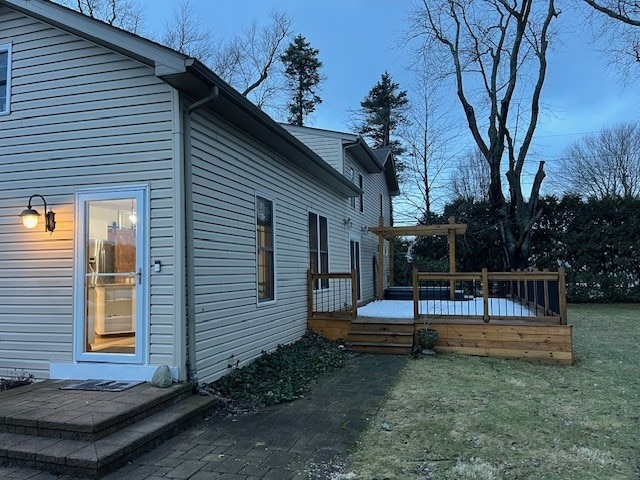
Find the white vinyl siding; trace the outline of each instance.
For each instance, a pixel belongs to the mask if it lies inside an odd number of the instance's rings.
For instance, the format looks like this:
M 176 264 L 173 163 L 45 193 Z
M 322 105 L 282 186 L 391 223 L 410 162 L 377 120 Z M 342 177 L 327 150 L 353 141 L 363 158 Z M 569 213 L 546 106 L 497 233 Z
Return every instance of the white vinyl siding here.
M 305 127 L 299 127 L 291 125 L 283 125 L 289 132 L 313 151 L 336 170 L 344 174 L 344 165 L 342 141 L 339 136 L 330 136 L 318 135 L 324 131 Z
M 0 115 L 10 113 L 11 86 L 11 46 L 10 42 L 5 44 L 0 44 Z
M 173 196 L 172 89 L 154 75 L 153 69 L 31 18 L 0 7 L 0 44 L 12 43 L 12 72 L 11 115 L 0 116 L 0 210 L 5 213 L 0 219 L 0 377 L 18 369 L 46 379 L 50 362 L 71 363 L 72 359 L 74 199 L 76 188 L 147 183 L 150 189 L 150 257 L 163 263 L 162 273 L 150 273 L 149 363 L 174 365 L 174 319 L 183 312 L 174 312 L 175 257 Z M 56 229 L 51 235 L 40 229 L 26 230 L 17 217 L 33 193 L 43 194 L 56 214 Z
M 250 138 L 242 134 L 219 117 L 210 115 L 203 109 L 194 113 L 192 142 L 194 202 L 195 309 L 196 313 L 197 368 L 200 381 L 210 381 L 276 347 L 299 339 L 305 333 L 307 316 L 306 289 L 308 260 L 308 211 L 316 210 L 328 220 L 330 261 L 329 270 L 342 272 L 348 270 L 348 232 L 342 222 L 345 197 L 339 195 Z M 256 305 L 257 268 L 255 230 L 255 196 L 267 191 L 274 201 L 275 237 L 277 264 L 276 281 L 277 301 L 264 305 Z

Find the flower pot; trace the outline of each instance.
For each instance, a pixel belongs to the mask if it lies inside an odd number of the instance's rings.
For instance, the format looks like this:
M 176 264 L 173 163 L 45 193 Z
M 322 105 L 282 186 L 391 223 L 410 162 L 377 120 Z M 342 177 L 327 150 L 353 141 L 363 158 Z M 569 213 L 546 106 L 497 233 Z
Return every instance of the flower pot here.
M 422 328 L 417 330 L 417 339 L 419 344 L 422 349 L 433 350 L 437 343 L 439 338 L 439 335 L 437 330 L 426 328 Z

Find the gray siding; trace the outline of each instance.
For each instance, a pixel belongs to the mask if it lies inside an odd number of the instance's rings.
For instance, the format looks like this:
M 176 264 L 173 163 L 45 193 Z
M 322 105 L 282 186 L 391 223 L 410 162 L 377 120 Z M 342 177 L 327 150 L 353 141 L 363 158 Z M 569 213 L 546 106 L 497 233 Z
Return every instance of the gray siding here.
M 317 130 L 305 129 L 305 130 L 292 126 L 285 125 L 284 127 L 293 135 L 305 144 L 326 162 L 340 172 L 344 174 L 344 162 L 343 155 L 342 140 L 334 136 L 324 136 L 316 134 Z
M 294 168 L 220 119 L 198 112 L 193 121 L 194 210 L 197 366 L 200 380 L 211 381 L 229 372 L 231 366 L 242 365 L 260 355 L 263 350 L 270 350 L 281 344 L 297 340 L 305 332 L 307 311 L 306 298 L 306 273 L 309 263 L 308 240 L 308 211 L 328 217 L 330 271 L 346 271 L 348 267 L 348 232 L 343 223 L 345 198 L 319 184 L 303 172 Z M 276 263 L 276 303 L 258 306 L 256 298 L 256 262 L 255 195 L 273 198 L 275 207 Z
M 150 364 L 173 364 L 173 338 L 175 313 L 173 309 L 174 266 L 172 115 L 172 89 L 155 77 L 152 69 L 43 23 L 0 7 L 0 43 L 13 42 L 11 115 L 0 116 L 0 299 L 0 375 L 6 375 L 14 369 L 22 369 L 43 378 L 48 376 L 50 362 L 72 362 L 74 233 L 74 193 L 77 188 L 133 183 L 150 185 L 151 222 L 150 227 L 151 258 L 162 260 L 164 272 L 151 275 L 150 302 Z M 53 234 L 23 228 L 17 215 L 25 208 L 29 196 L 35 193 L 43 194 L 56 213 L 57 226 Z

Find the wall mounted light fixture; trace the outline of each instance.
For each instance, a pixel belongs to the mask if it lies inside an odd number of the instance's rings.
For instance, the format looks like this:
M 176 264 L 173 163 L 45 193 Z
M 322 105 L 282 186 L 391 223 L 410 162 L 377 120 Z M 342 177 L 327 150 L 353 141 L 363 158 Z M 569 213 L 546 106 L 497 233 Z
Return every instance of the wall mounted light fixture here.
M 41 198 L 44 204 L 45 218 L 45 232 L 53 232 L 55 228 L 55 213 L 50 209 L 47 213 L 47 206 L 45 198 L 41 195 L 35 194 L 29 198 L 27 209 L 23 210 L 20 216 L 25 227 L 31 229 L 36 227 L 38 223 L 40 215 L 38 211 L 32 208 L 32 201 L 35 196 Z
M 344 226 L 345 226 L 350 229 L 352 226 L 352 222 L 350 218 L 344 218 L 343 221 Z

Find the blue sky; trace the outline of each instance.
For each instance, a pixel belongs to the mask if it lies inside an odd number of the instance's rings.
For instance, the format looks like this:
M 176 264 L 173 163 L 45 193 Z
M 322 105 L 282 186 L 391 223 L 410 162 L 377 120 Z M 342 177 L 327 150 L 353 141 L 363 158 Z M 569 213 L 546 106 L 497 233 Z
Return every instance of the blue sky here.
M 358 109 L 360 102 L 386 69 L 403 88 L 412 89 L 412 77 L 404 68 L 409 59 L 399 46 L 406 25 L 410 2 L 395 0 L 236 0 L 230 2 L 190 0 L 203 19 L 220 38 L 242 29 L 253 19 L 266 18 L 273 5 L 289 13 L 294 19 L 296 32 L 302 34 L 319 52 L 326 78 L 321 91 L 323 102 L 309 121 L 314 127 L 347 130 L 351 111 Z M 551 158 L 559 154 L 564 146 L 584 132 L 593 132 L 616 121 L 636 120 L 640 99 L 638 84 L 624 87 L 616 73 L 605 61 L 592 43 L 589 32 L 582 28 L 571 10 L 566 10 L 560 16 L 566 30 L 570 33 L 549 57 L 549 67 L 543 97 L 547 109 L 538 129 L 538 143 Z M 176 0 L 156 0 L 147 2 L 146 13 L 151 26 L 161 24 L 160 19 L 171 15 L 171 6 Z M 461 110 L 457 99 L 451 94 L 451 109 Z
M 359 104 L 384 71 L 388 70 L 403 89 L 407 89 L 411 98 L 414 79 L 405 67 L 409 60 L 409 53 L 400 48 L 412 1 L 404 0 L 239 0 L 230 1 L 190 0 L 199 16 L 219 39 L 245 28 L 254 19 L 266 19 L 273 6 L 278 7 L 294 18 L 294 32 L 302 34 L 313 47 L 319 49 L 319 57 L 323 63 L 322 73 L 326 78 L 320 92 L 323 102 L 308 120 L 307 125 L 321 128 L 348 131 L 353 117 L 351 113 L 359 108 Z M 566 7 L 558 22 L 564 33 L 560 42 L 556 42 L 548 58 L 549 64 L 542 101 L 544 108 L 531 152 L 531 160 L 545 159 L 549 170 L 568 145 L 585 133 L 593 133 L 618 121 L 637 121 L 640 104 L 640 84 L 623 85 L 615 70 L 609 65 L 595 45 L 581 15 Z M 160 32 L 163 18 L 170 18 L 172 5 L 176 0 L 145 0 L 149 30 Z M 457 125 L 465 125 L 457 98 L 453 91 L 439 99 L 442 107 L 458 116 Z M 462 128 L 463 137 L 457 141 L 467 146 L 472 145 L 468 130 Z

